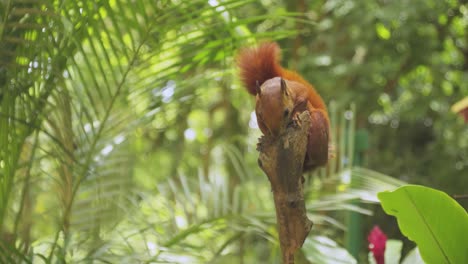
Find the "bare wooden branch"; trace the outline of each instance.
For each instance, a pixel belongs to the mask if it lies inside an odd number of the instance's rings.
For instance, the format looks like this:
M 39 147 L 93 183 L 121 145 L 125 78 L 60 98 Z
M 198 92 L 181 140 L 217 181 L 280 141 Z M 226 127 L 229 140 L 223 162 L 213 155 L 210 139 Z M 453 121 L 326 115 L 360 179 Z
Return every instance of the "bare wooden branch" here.
M 299 115 L 297 121 L 292 122 L 284 128 L 284 132 L 278 137 L 271 137 L 263 136 L 260 140 L 258 147 L 260 152 L 259 163 L 260 166 L 267 176 L 271 184 L 275 204 L 279 237 L 283 258 L 283 263 L 288 264 L 294 263 L 294 255 L 297 250 L 301 248 L 313 224 L 307 217 L 303 191 L 303 165 L 306 153 L 308 130 L 311 121 L 309 112 L 305 111 Z

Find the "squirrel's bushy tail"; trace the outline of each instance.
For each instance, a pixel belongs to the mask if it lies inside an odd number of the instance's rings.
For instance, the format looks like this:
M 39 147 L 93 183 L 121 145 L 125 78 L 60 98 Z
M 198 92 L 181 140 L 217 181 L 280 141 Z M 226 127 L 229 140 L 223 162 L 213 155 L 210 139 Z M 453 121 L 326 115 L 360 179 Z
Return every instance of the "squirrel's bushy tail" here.
M 267 80 L 282 75 L 282 69 L 279 63 L 280 57 L 280 48 L 276 43 L 264 42 L 257 47 L 249 48 L 245 48 L 241 50 L 237 57 L 237 63 L 240 69 L 240 78 L 250 94 L 255 95 L 257 94 L 256 84 L 262 85 Z

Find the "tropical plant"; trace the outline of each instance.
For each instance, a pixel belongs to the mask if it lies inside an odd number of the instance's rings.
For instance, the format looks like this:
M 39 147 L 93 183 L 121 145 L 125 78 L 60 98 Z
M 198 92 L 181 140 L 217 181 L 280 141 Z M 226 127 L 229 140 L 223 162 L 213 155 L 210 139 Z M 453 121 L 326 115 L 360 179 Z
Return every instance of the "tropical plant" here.
M 237 81 L 234 58 L 236 49 L 264 38 L 278 40 L 285 48 L 284 61 L 314 83 L 329 103 L 337 155 L 328 168 L 307 177 L 307 202 L 309 216 L 315 224 L 302 252 L 304 262 L 355 261 L 343 248 L 344 210 L 370 215 L 370 210 L 354 201 L 378 202 L 376 193 L 401 186 L 403 182 L 370 170 L 352 166 L 360 158 L 353 143 L 366 120 L 372 121 L 373 141 L 384 139 L 406 154 L 414 142 L 403 143 L 391 137 L 389 117 L 407 122 L 408 103 L 418 103 L 418 113 L 426 113 L 428 105 L 424 100 L 404 100 L 410 94 L 413 99 L 422 93 L 436 103 L 429 103 L 435 134 L 445 136 L 430 148 L 443 147 L 443 157 L 455 157 L 453 170 L 465 170 L 463 152 L 453 146 L 466 146 L 465 128 L 454 118 L 441 119 L 445 105 L 466 90 L 460 68 L 463 62 L 453 59 L 452 53 L 462 54 L 464 47 L 453 46 L 463 38 L 463 2 L 418 1 L 418 8 L 410 9 L 403 3 L 387 2 L 379 7 L 386 12 L 371 12 L 378 3 L 358 1 L 319 1 L 308 4 L 300 0 L 297 6 L 285 1 L 226 0 L 160 1 L 139 0 L 125 1 L 64 1 L 56 0 L 24 1 L 2 0 L 0 4 L 0 210 L 0 263 L 63 263 L 68 262 L 105 263 L 212 262 L 276 263 L 279 255 L 271 195 L 267 179 L 258 167 L 255 147 L 259 133 L 252 115 L 253 103 Z M 447 61 L 451 66 L 447 79 L 433 78 L 445 87 L 443 93 L 426 94 L 415 88 L 401 94 L 394 84 L 401 78 L 400 87 L 417 87 L 433 73 L 427 69 L 445 70 L 443 66 L 433 68 L 427 57 L 430 52 L 436 54 L 436 61 Z M 430 30 L 432 23 L 421 30 L 394 22 L 401 9 L 408 10 L 411 21 L 427 21 L 440 14 L 440 34 Z M 369 163 L 393 174 L 405 161 L 388 162 L 391 151 L 383 150 L 372 156 Z M 438 38 L 445 39 L 444 45 L 422 50 L 405 60 L 405 54 L 423 41 Z M 425 160 L 431 160 L 435 152 L 423 151 Z M 443 16 L 447 6 L 456 16 Z M 448 158 L 434 161 L 441 168 Z M 395 64 L 381 59 L 396 57 Z M 353 100 L 358 107 L 347 108 Z M 431 2 L 439 8 L 428 8 Z
M 454 200 L 445 193 L 431 188 L 420 186 L 408 185 L 391 192 L 380 192 L 378 196 L 386 213 L 394 216 L 398 219 L 398 224 L 403 234 L 407 236 L 417 244 L 422 258 L 426 263 L 462 263 L 468 261 L 467 235 L 468 233 L 468 215 L 464 209 Z
M 271 241 L 266 245 L 275 245 L 274 217 L 267 184 L 259 189 L 253 168 L 254 158 L 243 160 L 246 150 L 256 143 L 246 144 L 247 131 L 239 122 L 246 123 L 249 111 L 240 107 L 244 94 L 232 89 L 232 59 L 234 51 L 241 45 L 261 36 L 279 38 L 294 34 L 296 30 L 272 25 L 252 33 L 246 25 L 293 19 L 295 14 L 282 11 L 276 14 L 247 17 L 235 16 L 252 1 L 205 1 L 142 1 L 51 1 L 29 2 L 3 1 L 0 10 L 2 17 L 0 36 L 2 43 L 0 77 L 1 90 L 0 143 L 0 217 L 1 237 L 0 254 L 2 262 L 106 262 L 217 262 L 235 256 L 239 250 L 241 258 L 258 258 L 254 251 L 244 250 L 254 244 L 261 252 L 270 252 L 268 259 L 275 260 L 277 250 L 267 251 L 261 249 L 270 247 L 256 241 Z M 343 198 L 311 203 L 311 212 L 324 210 L 345 209 Z M 325 223 L 340 226 L 333 218 L 317 214 L 312 216 L 318 225 Z M 196 150 L 200 142 L 205 149 Z

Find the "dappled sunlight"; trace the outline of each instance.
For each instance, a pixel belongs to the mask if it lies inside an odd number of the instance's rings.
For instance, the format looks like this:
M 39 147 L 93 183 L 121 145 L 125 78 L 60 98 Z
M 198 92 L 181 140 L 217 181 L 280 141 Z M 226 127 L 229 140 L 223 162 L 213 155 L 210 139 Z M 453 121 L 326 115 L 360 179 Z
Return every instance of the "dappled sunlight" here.
M 273 196 L 281 188 L 287 209 L 304 208 L 302 217 L 314 222 L 309 233 L 294 259 L 297 264 L 320 263 L 404 263 L 468 263 L 468 214 L 468 154 L 467 97 L 468 91 L 467 4 L 457 0 L 371 1 L 180 0 L 44 1 L 0 1 L 0 213 L 0 263 L 281 263 L 285 225 L 277 226 L 283 220 Z M 312 159 L 301 158 L 297 168 L 317 168 L 294 179 L 285 176 L 277 186 L 271 183 L 264 170 L 276 157 L 265 155 L 265 141 L 284 139 L 279 146 L 296 149 L 287 131 L 307 128 L 308 157 L 323 155 L 319 166 Z M 275 48 L 264 65 L 254 56 L 244 56 L 244 65 L 261 65 L 264 71 L 239 70 L 240 52 L 267 42 L 282 49 L 281 57 Z M 310 82 L 325 103 L 317 107 L 316 96 L 304 98 L 312 90 L 292 88 Z M 311 126 L 302 126 L 307 120 L 297 118 L 306 108 L 310 114 Z M 275 85 L 263 86 L 273 75 L 281 73 Z M 369 235 L 375 225 L 386 238 Z M 282 165 L 273 168 L 290 176 L 292 172 Z M 247 92 L 240 75 L 249 77 Z M 278 64 L 301 75 L 279 69 Z M 300 186 L 301 196 L 290 187 Z M 286 154 L 277 164 L 292 157 Z

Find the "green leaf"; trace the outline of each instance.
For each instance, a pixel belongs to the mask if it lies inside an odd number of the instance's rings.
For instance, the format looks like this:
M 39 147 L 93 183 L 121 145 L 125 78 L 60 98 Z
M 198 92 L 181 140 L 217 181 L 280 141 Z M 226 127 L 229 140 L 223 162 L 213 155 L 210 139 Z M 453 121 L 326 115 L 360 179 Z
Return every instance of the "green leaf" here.
M 396 217 L 401 231 L 406 236 L 418 245 L 421 255 L 425 262 L 430 263 L 468 263 L 468 215 L 464 209 L 455 201 L 446 194 L 440 191 L 421 186 L 410 185 L 401 187 L 392 192 L 382 192 L 377 195 L 385 212 Z
M 376 26 L 376 31 L 378 35 L 381 39 L 387 40 L 391 37 L 391 33 L 389 29 L 383 24 L 381 23 L 377 23 Z
M 305 240 L 302 250 L 307 260 L 313 263 L 336 264 L 353 264 L 357 263 L 353 256 L 345 249 L 341 247 L 334 241 L 329 238 L 322 236 L 312 236 Z

